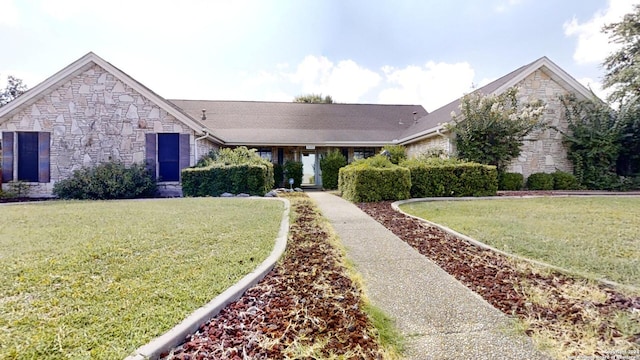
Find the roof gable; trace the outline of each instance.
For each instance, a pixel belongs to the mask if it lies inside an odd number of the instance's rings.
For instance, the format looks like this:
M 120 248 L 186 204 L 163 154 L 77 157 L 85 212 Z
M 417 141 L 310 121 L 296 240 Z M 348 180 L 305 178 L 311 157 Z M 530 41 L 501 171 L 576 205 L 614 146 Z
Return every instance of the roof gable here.
M 536 71 L 541 70 L 553 80 L 559 84 L 568 91 L 574 93 L 580 98 L 585 99 L 589 99 L 595 96 L 591 91 L 554 63 L 545 56 L 540 58 L 509 73 L 474 91 L 484 94 L 491 95 L 497 95 L 518 84 Z M 430 136 L 443 129 L 443 124 L 451 120 L 451 111 L 458 111 L 462 97 L 442 107 L 437 109 L 421 118 L 411 127 L 402 134 L 398 142 L 402 144 L 406 144 L 417 141 Z
M 111 64 L 92 52 L 90 52 L 85 55 L 29 90 L 0 109 L 0 122 L 9 118 L 14 114 L 24 109 L 37 101 L 45 95 L 52 92 L 71 79 L 79 75 L 93 66 L 97 65 L 101 67 L 123 83 L 142 95 L 198 133 L 202 133 L 205 129 L 204 125 L 197 121 L 145 86 Z

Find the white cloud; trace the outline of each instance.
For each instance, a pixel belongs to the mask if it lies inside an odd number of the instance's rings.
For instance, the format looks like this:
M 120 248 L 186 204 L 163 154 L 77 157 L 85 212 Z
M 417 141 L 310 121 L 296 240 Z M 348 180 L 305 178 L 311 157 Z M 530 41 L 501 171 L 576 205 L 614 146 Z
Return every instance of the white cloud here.
M 514 6 L 519 4 L 522 3 L 522 0 L 508 0 L 500 2 L 498 5 L 497 4 L 494 8 L 496 12 L 502 13 L 507 11 Z
M 620 21 L 625 14 L 632 12 L 633 6 L 638 1 L 620 0 L 609 0 L 609 5 L 606 10 L 596 12 L 591 19 L 583 23 L 581 23 L 575 18 L 563 25 L 566 36 L 576 36 L 578 41 L 576 49 L 573 56 L 574 60 L 579 64 L 602 63 L 608 54 L 616 50 L 617 46 L 609 42 L 608 36 L 601 31 L 603 26 L 612 23 Z
M 302 94 L 312 93 L 330 95 L 335 101 L 344 102 L 359 102 L 366 93 L 377 86 L 381 79 L 381 76 L 375 72 L 362 67 L 352 60 L 342 60 L 335 64 L 325 57 L 320 57 L 309 55 L 297 66 L 295 73 L 285 74 L 285 77 L 289 79 L 292 83 L 301 85 Z
M 452 64 L 444 63 L 437 63 L 430 61 L 422 67 L 416 66 L 409 66 L 402 69 L 387 67 L 382 69 L 386 76 L 386 80 L 389 87 L 381 91 L 379 95 L 379 102 L 384 103 L 409 104 L 422 104 L 429 112 L 444 105 L 470 91 L 475 73 L 470 64 L 464 62 Z
M 0 0 L 0 26 L 14 27 L 18 25 L 20 21 L 20 14 L 18 8 L 13 0 Z

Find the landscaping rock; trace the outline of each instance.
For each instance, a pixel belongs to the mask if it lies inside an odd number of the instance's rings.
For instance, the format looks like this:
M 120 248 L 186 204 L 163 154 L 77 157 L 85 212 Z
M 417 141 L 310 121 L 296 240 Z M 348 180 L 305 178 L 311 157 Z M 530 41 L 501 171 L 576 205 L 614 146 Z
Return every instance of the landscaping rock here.
M 237 194 L 236 197 L 240 197 L 244 198 L 246 197 L 250 197 L 251 195 L 244 193 L 239 193 L 241 194 Z
M 223 193 L 219 196 L 225 198 L 234 197 L 234 195 L 230 193 L 226 192 L 224 193 Z

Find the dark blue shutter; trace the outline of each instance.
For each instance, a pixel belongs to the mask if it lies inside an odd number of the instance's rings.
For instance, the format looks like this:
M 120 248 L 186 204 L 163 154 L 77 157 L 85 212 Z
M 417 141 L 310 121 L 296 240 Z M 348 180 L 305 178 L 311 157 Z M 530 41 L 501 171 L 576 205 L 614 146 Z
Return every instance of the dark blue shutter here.
M 145 146 L 145 160 L 146 164 L 145 165 L 147 170 L 151 176 L 155 181 L 156 177 L 156 141 L 157 137 L 155 133 L 146 133 L 145 136 L 146 143 Z
M 38 135 L 38 175 L 40 183 L 46 183 L 50 182 L 50 132 L 40 132 Z
M 179 143 L 179 166 L 180 172 L 179 176 L 181 179 L 181 170 L 186 168 L 190 166 L 190 134 L 180 134 Z
M 6 182 L 13 181 L 13 173 L 14 143 L 14 132 L 3 132 L 2 135 L 2 182 Z

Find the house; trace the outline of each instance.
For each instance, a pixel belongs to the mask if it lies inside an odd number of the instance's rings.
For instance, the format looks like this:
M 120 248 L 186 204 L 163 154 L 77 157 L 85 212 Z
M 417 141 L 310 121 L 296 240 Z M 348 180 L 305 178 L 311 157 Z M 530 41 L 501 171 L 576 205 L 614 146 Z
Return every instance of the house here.
M 451 136 L 442 124 L 450 120 L 450 112 L 457 110 L 460 99 L 428 114 L 421 105 L 318 104 L 270 102 L 173 100 L 165 99 L 119 69 L 93 53 L 88 53 L 0 109 L 1 158 L 3 187 L 10 181 L 20 180 L 29 184 L 31 196 L 51 196 L 54 182 L 70 177 L 74 170 L 108 161 L 120 161 L 126 164 L 144 163 L 157 179 L 162 195 L 180 195 L 180 170 L 194 164 L 203 155 L 219 147 L 247 146 L 258 149 L 259 154 L 277 164 L 290 159 L 304 162 L 307 185 L 320 186 L 319 158 L 331 149 L 338 149 L 350 160 L 372 156 L 388 143 L 406 145 L 410 156 L 434 149 L 454 152 Z M 566 127 L 558 95 L 572 93 L 583 99 L 592 96 L 588 90 L 544 56 L 477 90 L 487 94 L 497 94 L 512 86 L 520 87 L 520 94 L 524 100 L 540 98 L 547 103 L 546 121 L 560 128 Z M 511 170 L 526 175 L 539 171 L 571 170 L 559 133 L 554 130 L 545 130 L 532 135 L 521 155 L 511 166 Z

